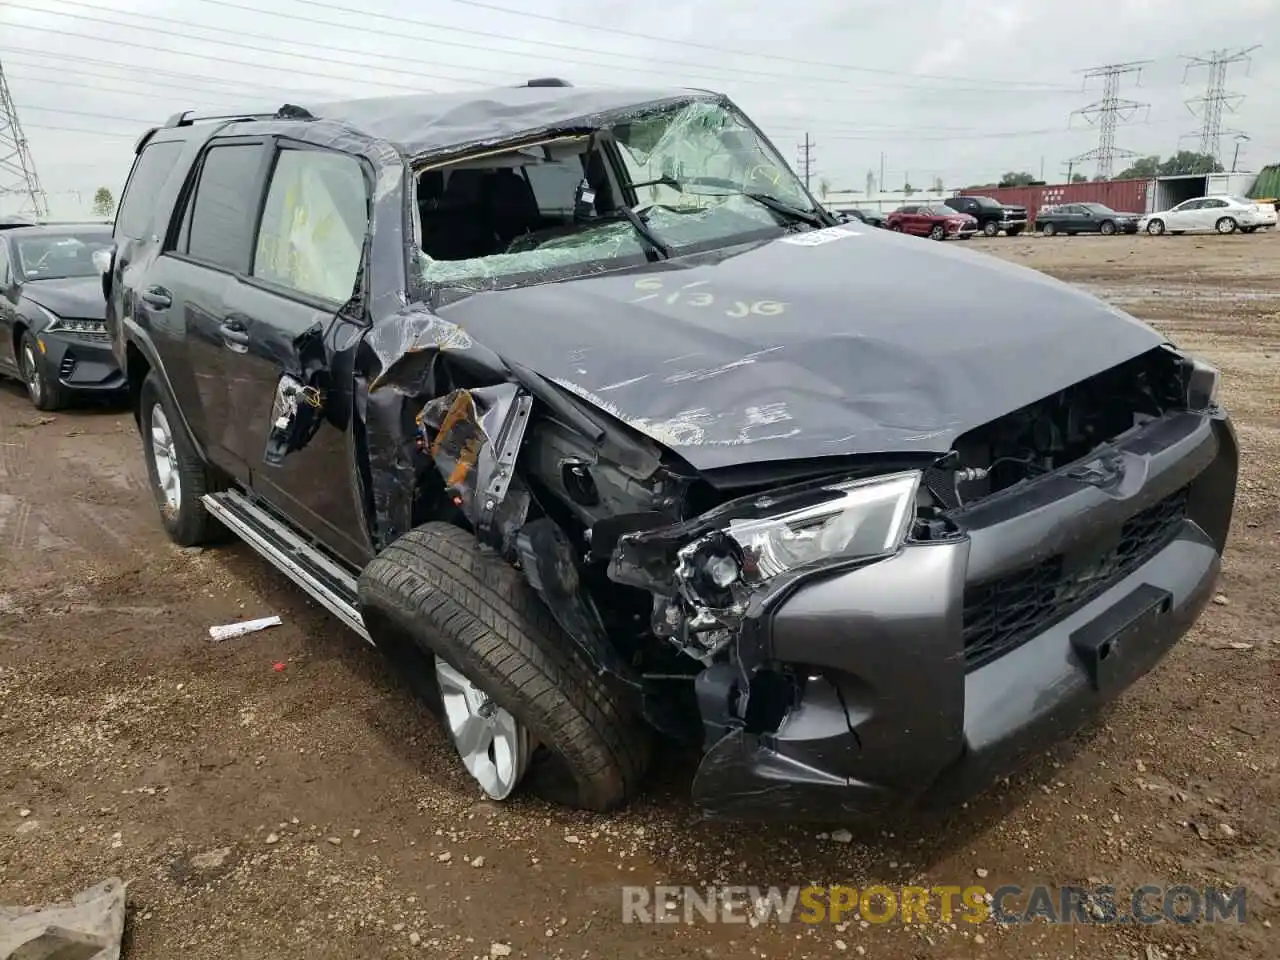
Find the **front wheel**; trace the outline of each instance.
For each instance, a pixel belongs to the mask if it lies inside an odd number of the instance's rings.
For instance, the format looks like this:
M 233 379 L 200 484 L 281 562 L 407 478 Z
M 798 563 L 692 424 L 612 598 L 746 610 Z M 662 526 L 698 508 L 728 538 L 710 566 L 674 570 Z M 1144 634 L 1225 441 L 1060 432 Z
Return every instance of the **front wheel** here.
M 1051 237 L 1055 235 L 1056 231 L 1056 226 L 1052 223 L 1046 223 L 1042 228 L 1043 235 L 1047 237 Z
M 1156 236 L 1162 235 L 1165 231 L 1165 226 L 1162 220 L 1151 220 L 1147 226 L 1147 231 L 1149 235 Z
M 893 224 L 889 229 L 893 232 L 897 232 L 902 233 L 904 228 L 899 224 Z
M 214 540 L 217 523 L 205 510 L 201 498 L 214 488 L 207 466 L 195 451 L 182 428 L 177 409 L 166 393 L 156 372 L 152 371 L 143 382 L 139 395 L 138 419 L 151 487 L 167 534 L 175 544 L 185 547 L 202 545 Z
M 1103 222 L 1100 226 L 1100 231 L 1103 235 L 1110 236 L 1116 234 L 1116 226 L 1114 222 L 1108 220 Z
M 999 227 L 997 223 L 990 221 L 983 226 L 983 232 L 986 237 L 995 237 L 999 231 Z
M 941 241 L 945 239 L 945 230 L 943 226 L 939 225 L 934 225 L 930 231 L 929 237 L 936 241 Z
M 465 768 L 490 798 L 505 799 L 517 787 L 527 764 L 529 776 L 549 797 L 574 807 L 601 812 L 620 806 L 638 791 L 649 757 L 650 731 L 560 627 L 521 573 L 495 552 L 481 546 L 470 532 L 432 521 L 396 539 L 363 570 L 358 584 L 361 612 L 375 642 L 391 651 L 408 646 L 432 658 L 447 729 Z
M 1234 233 L 1238 227 L 1237 221 L 1231 217 L 1222 217 L 1216 223 L 1215 228 L 1218 233 L 1224 235 L 1228 235 Z
M 22 378 L 32 404 L 40 411 L 56 411 L 66 406 L 68 402 L 67 392 L 56 379 L 50 379 L 36 337 L 29 331 L 23 331 L 19 349 L 19 356 Z

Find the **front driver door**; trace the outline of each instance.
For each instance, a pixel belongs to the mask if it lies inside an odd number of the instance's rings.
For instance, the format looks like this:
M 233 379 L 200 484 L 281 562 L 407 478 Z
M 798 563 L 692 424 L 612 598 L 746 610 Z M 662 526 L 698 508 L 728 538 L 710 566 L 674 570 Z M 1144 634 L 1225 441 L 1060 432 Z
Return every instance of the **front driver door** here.
M 228 285 L 225 295 L 225 321 L 244 331 L 244 353 L 237 366 L 243 396 L 242 416 L 232 427 L 236 454 L 251 466 L 251 489 L 342 557 L 360 566 L 370 558 L 367 527 L 351 467 L 355 454 L 349 445 L 352 410 L 350 367 L 342 361 L 362 333 L 360 326 L 337 315 L 356 289 L 369 222 L 369 179 L 359 158 L 336 151 L 282 141 L 275 156 L 248 272 Z M 281 390 L 296 390 L 293 400 L 282 402 Z
M 1171 231 L 1179 231 L 1196 229 L 1196 214 L 1202 202 L 1200 199 L 1192 199 L 1179 204 L 1170 210 L 1166 218 L 1166 227 Z

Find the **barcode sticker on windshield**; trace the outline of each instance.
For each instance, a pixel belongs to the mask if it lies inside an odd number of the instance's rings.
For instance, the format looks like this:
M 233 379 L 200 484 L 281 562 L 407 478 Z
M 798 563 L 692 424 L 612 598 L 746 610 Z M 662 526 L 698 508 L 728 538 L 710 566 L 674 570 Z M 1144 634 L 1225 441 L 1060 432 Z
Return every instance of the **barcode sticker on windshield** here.
M 835 226 L 780 238 L 780 242 L 788 243 L 805 246 L 815 246 L 852 236 L 861 235 L 858 231 L 851 230 L 846 227 Z

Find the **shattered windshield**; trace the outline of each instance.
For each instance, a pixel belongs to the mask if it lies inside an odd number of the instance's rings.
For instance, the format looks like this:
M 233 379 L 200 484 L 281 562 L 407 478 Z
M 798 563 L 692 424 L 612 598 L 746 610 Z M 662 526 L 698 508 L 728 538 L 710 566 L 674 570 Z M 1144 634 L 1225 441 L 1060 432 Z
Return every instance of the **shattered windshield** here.
M 604 270 L 697 249 L 743 242 L 815 223 L 820 214 L 792 171 L 730 105 L 701 100 L 647 110 L 608 126 L 594 136 L 563 137 L 422 174 L 418 188 L 423 231 L 421 274 L 427 283 L 485 288 L 515 278 L 568 267 Z

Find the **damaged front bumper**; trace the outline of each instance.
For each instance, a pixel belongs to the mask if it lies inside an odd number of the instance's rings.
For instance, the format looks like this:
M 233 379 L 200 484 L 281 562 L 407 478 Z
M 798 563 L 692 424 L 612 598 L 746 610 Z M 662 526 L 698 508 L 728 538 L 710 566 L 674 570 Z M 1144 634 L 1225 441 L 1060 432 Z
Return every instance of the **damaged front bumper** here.
M 1113 448 L 1121 468 L 1105 484 L 1081 469 L 1068 469 L 976 504 L 954 516 L 964 535 L 937 543 L 911 543 L 891 557 L 850 571 L 813 573 L 761 617 L 747 654 L 741 636 L 728 662 L 709 667 L 695 682 L 707 743 L 693 786 L 695 800 L 709 815 L 744 819 L 848 820 L 937 799 L 951 803 L 970 796 L 1082 725 L 1101 705 L 1150 670 L 1195 621 L 1212 594 L 1232 512 L 1238 457 L 1234 433 L 1225 413 L 1174 414 L 1147 425 Z M 802 679 L 790 708 L 766 729 L 737 714 L 759 676 L 785 670 Z

